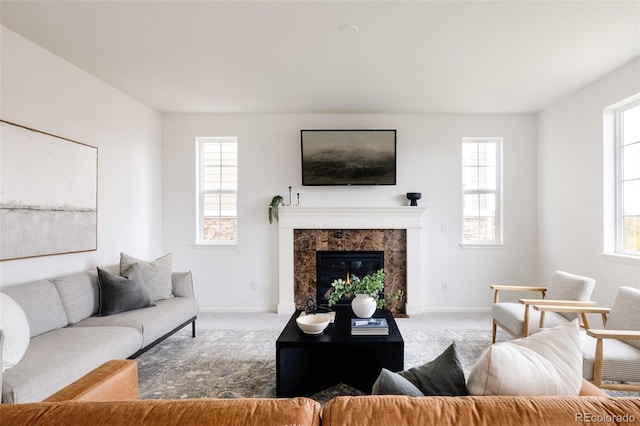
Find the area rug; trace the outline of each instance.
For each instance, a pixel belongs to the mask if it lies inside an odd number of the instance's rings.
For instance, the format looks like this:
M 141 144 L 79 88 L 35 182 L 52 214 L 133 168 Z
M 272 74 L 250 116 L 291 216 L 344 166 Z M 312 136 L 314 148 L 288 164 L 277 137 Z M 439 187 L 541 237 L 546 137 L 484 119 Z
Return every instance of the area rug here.
M 280 331 L 254 330 L 205 330 L 200 332 L 196 338 L 192 338 L 190 331 L 185 329 L 175 334 L 137 358 L 139 371 L 140 399 L 159 399 L 267 397 L 272 398 L 276 396 L 275 342 Z M 440 355 L 452 342 L 456 342 L 466 378 L 482 351 L 491 344 L 491 335 L 488 330 L 466 329 L 450 329 L 446 330 L 407 330 L 402 332 L 405 343 L 405 369 L 421 365 Z M 345 384 L 338 384 L 310 397 L 323 404 L 338 395 L 362 395 L 362 392 Z M 608 391 L 611 396 L 640 396 L 640 392 L 628 392 Z
M 279 331 L 213 330 L 203 330 L 194 339 L 186 330 L 177 333 L 137 358 L 139 364 L 140 394 L 141 399 L 155 399 L 276 397 L 275 352 L 275 343 Z M 490 343 L 492 337 L 488 331 L 474 330 L 413 330 L 402 332 L 405 343 L 405 368 L 421 365 L 442 353 L 454 340 L 457 344 L 463 367 L 467 375 L 476 359 Z M 360 391 L 344 384 L 339 384 L 311 397 L 322 403 L 338 395 L 362 395 Z

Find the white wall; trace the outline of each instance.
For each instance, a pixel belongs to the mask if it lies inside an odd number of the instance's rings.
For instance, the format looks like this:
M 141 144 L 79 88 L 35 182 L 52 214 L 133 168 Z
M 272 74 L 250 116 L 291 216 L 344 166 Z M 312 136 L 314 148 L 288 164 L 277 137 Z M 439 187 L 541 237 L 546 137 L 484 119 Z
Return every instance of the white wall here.
M 162 254 L 161 201 L 162 160 L 161 143 L 161 115 L 99 80 L 4 27 L 0 27 L 1 54 L 0 117 L 5 120 L 98 147 L 98 251 L 50 256 L 0 262 L 0 286 L 60 275 L 118 262 L 120 252 L 124 251 L 138 257 L 149 258 Z
M 544 282 L 553 270 L 560 269 L 595 277 L 598 281 L 593 297 L 603 303 L 610 303 L 618 285 L 640 286 L 640 263 L 603 257 L 603 183 L 602 109 L 640 91 L 640 60 L 635 61 L 546 108 L 538 115 L 509 115 L 468 116 L 428 115 L 161 115 L 151 109 L 11 31 L 0 26 L 0 118 L 99 147 L 98 251 L 0 262 L 0 286 L 63 274 L 117 262 L 120 250 L 145 259 L 170 251 L 175 255 L 174 270 L 193 269 L 197 295 L 204 309 L 274 310 L 277 303 L 276 225 L 268 225 L 265 207 L 275 193 L 286 197 L 289 184 L 301 195 L 302 206 L 397 205 L 406 203 L 405 192 L 422 191 L 421 205 L 426 206 L 424 304 L 427 309 L 485 309 L 490 302 L 489 282 Z M 398 128 L 398 185 L 390 187 L 300 187 L 299 130 L 303 128 Z M 194 140 L 195 136 L 236 135 L 240 144 L 239 246 L 232 248 L 194 248 L 195 220 Z M 505 247 L 492 249 L 460 249 L 460 138 L 466 136 L 504 136 Z M 447 282 L 449 291 L 442 291 L 441 282 Z
M 618 287 L 625 285 L 640 288 L 640 261 L 616 259 L 602 255 L 604 247 L 603 176 L 603 111 L 606 107 L 640 92 L 640 60 L 636 60 L 548 107 L 539 114 L 538 191 L 538 221 L 539 277 L 549 277 L 552 272 L 559 269 L 595 278 L 597 282 L 592 298 L 602 304 L 610 304 Z
M 193 270 L 196 295 L 204 310 L 275 310 L 277 303 L 277 225 L 267 223 L 267 204 L 276 193 L 288 198 L 288 186 L 293 186 L 293 194 L 299 192 L 302 206 L 406 205 L 405 192 L 422 192 L 421 206 L 426 206 L 424 304 L 427 309 L 487 309 L 492 298 L 488 285 L 493 282 L 530 282 L 536 271 L 536 115 L 498 115 L 476 116 L 430 115 L 164 115 L 163 247 L 174 254 L 175 268 Z M 398 185 L 385 187 L 300 187 L 300 130 L 313 128 L 393 128 L 398 130 Z M 483 249 L 461 249 L 459 245 L 461 230 L 461 139 L 465 136 L 504 136 L 505 244 L 503 248 Z M 195 136 L 239 136 L 239 243 L 238 247 L 194 248 L 195 234 Z M 449 290 L 444 292 L 441 284 L 447 282 Z

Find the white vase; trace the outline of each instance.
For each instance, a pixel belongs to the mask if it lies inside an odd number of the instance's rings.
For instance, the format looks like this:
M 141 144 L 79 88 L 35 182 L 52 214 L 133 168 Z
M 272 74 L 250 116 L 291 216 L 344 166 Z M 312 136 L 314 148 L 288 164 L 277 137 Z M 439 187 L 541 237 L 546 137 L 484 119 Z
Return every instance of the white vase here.
M 352 300 L 351 305 L 353 311 L 357 317 L 362 318 L 371 318 L 375 311 L 377 307 L 376 300 L 372 297 L 366 294 L 356 294 L 354 299 Z

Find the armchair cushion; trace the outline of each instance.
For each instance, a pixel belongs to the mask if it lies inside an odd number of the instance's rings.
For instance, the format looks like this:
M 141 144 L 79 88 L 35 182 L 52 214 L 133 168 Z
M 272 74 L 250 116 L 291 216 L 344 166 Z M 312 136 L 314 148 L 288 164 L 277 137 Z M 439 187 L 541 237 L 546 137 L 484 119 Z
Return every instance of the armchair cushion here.
M 485 350 L 472 369 L 467 384 L 469 395 L 526 395 L 530 396 L 547 395 L 578 395 L 582 384 L 582 351 L 577 320 L 520 339 L 494 344 Z
M 523 321 L 525 308 L 525 304 L 505 302 L 507 303 L 498 303 L 492 305 L 492 317 L 498 322 L 504 326 L 517 336 L 522 336 L 524 323 Z M 545 317 L 545 328 L 551 328 L 567 322 L 567 319 L 559 313 L 553 312 L 546 312 Z M 540 312 L 536 311 L 529 306 L 529 312 L 530 318 L 528 334 L 534 334 L 539 330 Z
M 551 278 L 545 297 L 547 299 L 586 301 L 590 299 L 595 283 L 594 279 L 568 273 L 561 271 L 555 271 Z M 578 314 L 570 313 L 558 313 L 571 321 L 578 318 Z
M 640 360 L 640 350 L 628 344 L 621 340 L 613 339 L 603 339 L 603 352 L 602 377 L 604 380 L 617 381 L 640 382 L 640 370 L 638 367 Z M 588 380 L 594 379 L 594 370 L 596 343 L 597 339 L 589 336 L 583 331 L 581 334 L 581 340 L 583 355 L 583 377 Z
M 629 287 L 620 287 L 617 292 L 616 297 L 612 305 L 605 328 L 607 330 L 640 330 L 640 290 Z M 625 340 L 626 343 L 640 350 L 640 340 Z M 605 352 L 608 358 L 608 352 Z

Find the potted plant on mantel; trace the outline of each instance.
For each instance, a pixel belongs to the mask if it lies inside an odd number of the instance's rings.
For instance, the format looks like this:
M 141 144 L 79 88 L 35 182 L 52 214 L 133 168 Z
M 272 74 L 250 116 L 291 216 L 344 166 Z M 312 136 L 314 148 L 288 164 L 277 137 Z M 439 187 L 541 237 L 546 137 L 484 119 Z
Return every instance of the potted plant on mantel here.
M 283 201 L 283 197 L 279 195 L 277 195 L 272 198 L 271 202 L 268 207 L 268 219 L 270 224 L 273 223 L 273 220 L 279 221 L 279 207 L 280 205 L 284 205 Z
M 333 306 L 343 296 L 350 297 L 355 296 L 351 304 L 353 310 L 356 315 L 361 318 L 370 318 L 374 313 L 376 309 L 384 307 L 387 302 L 379 297 L 383 290 L 385 274 L 383 268 L 371 274 L 360 278 L 354 275 L 348 276 L 346 280 L 340 278 L 333 281 L 332 288 L 328 301 L 328 306 Z

